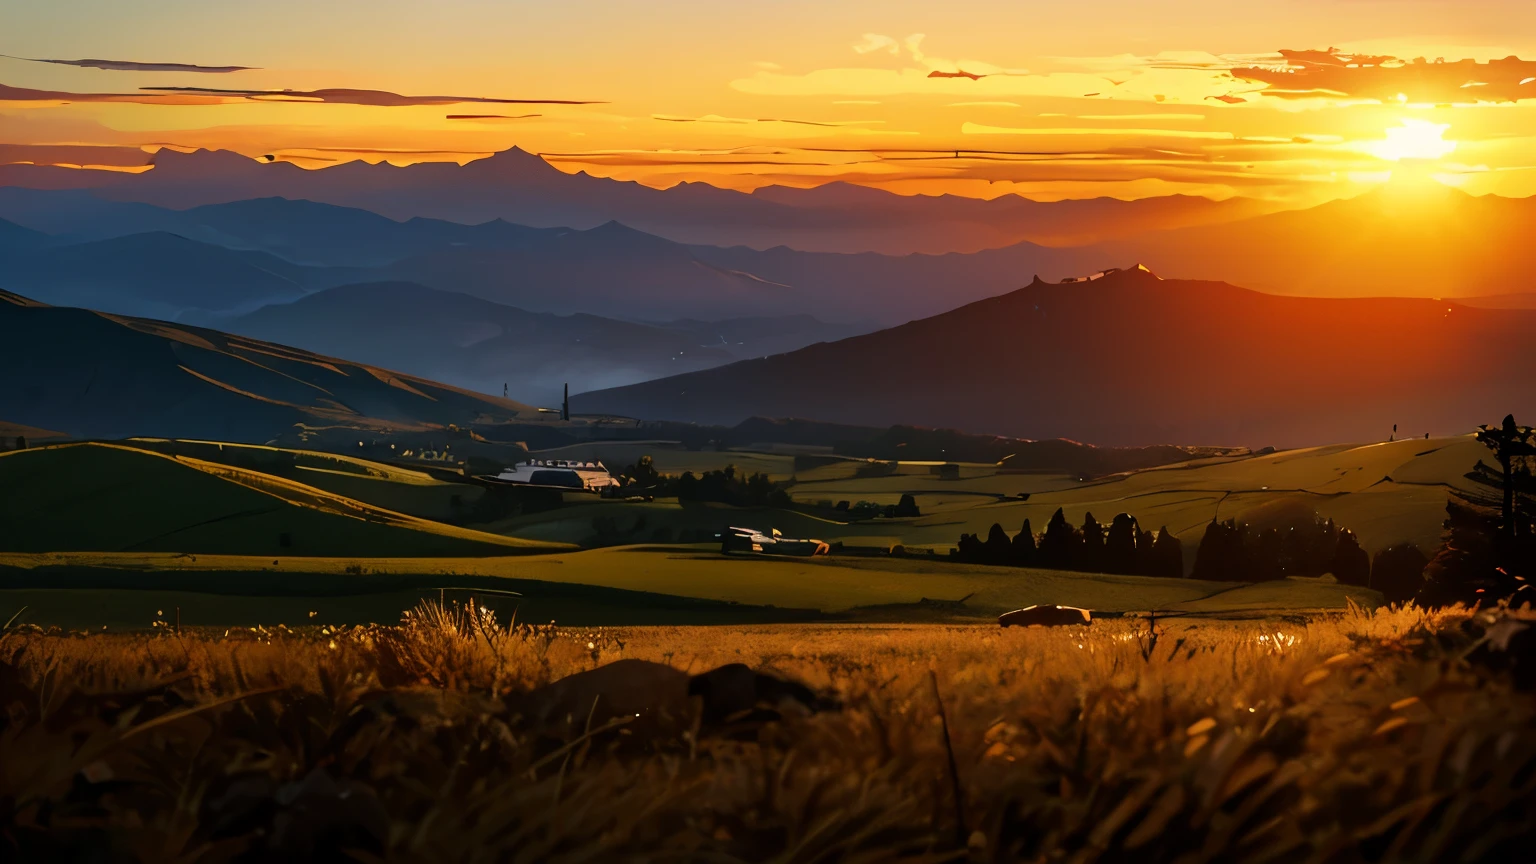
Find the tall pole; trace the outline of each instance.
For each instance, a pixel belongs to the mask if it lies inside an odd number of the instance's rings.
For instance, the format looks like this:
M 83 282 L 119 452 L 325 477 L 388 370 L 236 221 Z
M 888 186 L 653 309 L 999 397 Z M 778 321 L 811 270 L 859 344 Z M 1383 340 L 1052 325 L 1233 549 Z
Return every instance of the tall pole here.
M 567 421 L 570 419 L 569 408 L 569 386 L 567 382 L 564 386 L 564 392 L 561 415 L 562 420 Z

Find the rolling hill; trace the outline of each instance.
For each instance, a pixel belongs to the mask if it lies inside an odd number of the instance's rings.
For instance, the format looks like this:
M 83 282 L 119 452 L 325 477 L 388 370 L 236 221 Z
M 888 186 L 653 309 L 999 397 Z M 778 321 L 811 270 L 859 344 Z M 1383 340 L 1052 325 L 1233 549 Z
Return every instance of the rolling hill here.
M 560 551 L 561 546 L 483 533 L 396 513 L 291 480 L 186 457 L 168 456 L 123 446 L 89 443 L 61 445 L 0 454 L 0 485 L 8 491 L 0 503 L 0 522 L 7 526 L 0 552 L 171 552 L 234 555 L 413 557 L 500 555 Z
M 1536 331 L 1536 313 L 1525 310 L 1486 310 L 1415 299 L 1321 299 L 1273 296 L 1214 282 L 1163 280 L 1143 269 L 1129 269 L 1093 281 L 1062 284 L 1037 281 L 1023 289 L 899 327 L 777 356 L 572 398 L 576 410 L 721 424 L 734 424 L 754 415 L 789 416 L 867 425 L 910 423 L 1032 438 L 1065 437 L 1102 445 L 1201 443 L 1290 446 L 1344 440 L 1385 440 L 1397 423 L 1404 437 L 1464 431 L 1478 423 L 1536 411 L 1536 389 L 1529 384 L 1529 334 Z
M 405 374 L 206 329 L 41 304 L 4 291 L 0 294 L 0 400 L 7 422 L 60 431 L 75 437 L 117 438 L 135 436 L 189 437 L 261 443 L 293 430 L 295 424 L 401 431 L 439 429 L 449 424 L 539 422 L 541 415 L 528 405 L 470 392 Z

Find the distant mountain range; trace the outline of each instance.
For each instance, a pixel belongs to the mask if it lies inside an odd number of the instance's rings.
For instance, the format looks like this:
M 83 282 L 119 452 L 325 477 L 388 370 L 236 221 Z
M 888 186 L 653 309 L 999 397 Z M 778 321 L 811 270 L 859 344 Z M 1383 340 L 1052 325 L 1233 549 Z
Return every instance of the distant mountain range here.
M 988 201 L 957 196 L 904 196 L 840 182 L 811 189 L 772 187 L 749 194 L 688 182 L 663 190 L 636 183 L 562 172 L 538 156 L 514 148 L 462 166 L 452 163 L 420 163 L 406 167 L 356 161 L 311 171 L 283 162 L 266 164 L 228 151 L 158 152 L 151 170 L 138 174 L 26 165 L 0 165 L 0 186 L 46 189 L 92 189 L 110 200 L 156 204 L 177 209 L 275 196 L 362 208 L 396 219 L 428 217 L 470 224 L 501 218 L 522 225 L 584 229 L 615 221 L 683 243 L 769 248 L 780 244 L 811 251 L 968 252 L 1026 241 L 1050 245 L 1088 243 L 1155 229 L 1229 221 L 1273 210 L 1275 206 L 1243 198 L 1220 202 L 1189 195 L 1126 201 L 1110 198 L 1044 203 L 1009 195 Z
M 1536 391 L 1530 380 L 1530 334 L 1536 333 L 1536 311 L 1488 310 L 1423 299 L 1318 299 L 1268 295 L 1217 282 L 1162 280 L 1146 270 L 1130 269 L 1087 282 L 1056 284 L 1037 280 L 1023 289 L 890 329 L 759 360 L 573 397 L 574 410 L 729 425 L 758 414 L 873 426 L 906 423 L 1031 438 L 1064 437 L 1100 445 L 1219 444 L 1294 446 L 1338 441 L 1385 440 L 1397 423 L 1401 437 L 1463 433 L 1477 423 L 1536 412 Z
M 657 323 L 626 322 L 587 314 L 560 315 L 530 312 L 458 293 L 441 291 L 406 281 L 347 285 L 324 290 L 288 304 L 272 305 L 222 323 L 223 330 L 396 369 L 485 393 L 502 393 L 504 385 L 515 398 L 543 405 L 558 405 L 566 382 L 576 391 L 626 384 L 704 368 L 867 332 L 861 327 L 825 324 L 807 316 Z
M 500 221 L 469 225 L 418 218 L 398 222 L 355 208 L 271 198 L 179 210 L 104 200 L 92 191 L 0 188 L 0 221 L 0 246 L 36 259 L 0 274 L 0 286 L 52 303 L 85 305 L 110 312 L 180 319 L 184 310 L 245 313 L 261 303 L 288 301 L 308 291 L 356 282 L 408 281 L 537 312 L 588 313 L 639 320 L 774 318 L 805 314 L 866 329 L 909 321 L 1021 286 L 1036 272 L 1074 272 L 1083 253 L 1024 244 L 972 254 L 904 255 L 822 253 L 683 245 L 612 222 L 587 230 L 529 228 Z
M 259 162 L 230 152 L 158 152 L 153 169 L 139 174 L 23 165 L 0 166 L 0 217 L 73 243 L 157 230 L 232 249 L 263 251 L 297 264 L 371 270 L 321 282 L 412 281 L 537 311 L 649 318 L 814 315 L 825 320 L 901 323 L 1023 286 L 1035 274 L 1047 279 L 1087 275 L 1113 262 L 1140 261 L 1171 278 L 1223 279 L 1264 291 L 1313 296 L 1495 297 L 1527 293 L 1536 247 L 1524 241 L 1536 228 L 1536 199 L 1476 198 L 1430 181 L 1390 183 L 1368 194 L 1297 211 L 1252 201 L 1180 197 L 1037 202 L 1010 195 L 990 200 L 900 195 L 839 182 L 807 190 L 773 186 L 748 194 L 693 183 L 664 189 L 559 171 L 540 157 L 515 149 L 466 164 L 424 163 L 402 168 L 354 162 L 316 170 Z
M 401 373 L 210 330 L 68 308 L 50 307 L 0 290 L 0 411 L 5 421 L 81 437 L 169 436 L 259 443 L 294 431 L 295 424 L 395 431 L 440 430 L 449 424 L 516 422 L 538 423 L 547 416 L 522 403 L 478 394 Z

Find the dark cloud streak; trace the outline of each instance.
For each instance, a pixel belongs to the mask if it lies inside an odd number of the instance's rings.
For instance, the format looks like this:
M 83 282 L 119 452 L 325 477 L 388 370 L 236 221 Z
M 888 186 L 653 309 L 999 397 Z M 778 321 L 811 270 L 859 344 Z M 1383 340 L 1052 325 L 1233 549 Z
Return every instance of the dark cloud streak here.
M 1510 102 L 1536 97 L 1536 63 L 1513 56 L 1481 63 L 1470 59 L 1446 62 L 1441 57 L 1431 62 L 1422 57 L 1409 61 L 1385 55 L 1356 55 L 1331 48 L 1327 50 L 1281 50 L 1285 66 L 1237 67 L 1229 71 L 1237 79 L 1270 85 L 1263 95 L 1292 99 L 1325 96 L 1365 98 L 1396 102 L 1401 93 L 1405 102 L 1422 103 Z
M 91 59 L 69 60 L 21 57 L 12 55 L 0 55 L 13 60 L 90 68 L 112 71 L 167 72 L 218 74 L 258 70 L 262 67 L 230 66 L 205 66 L 192 64 Z
M 578 105 L 605 104 L 593 100 L 516 99 L 467 96 L 409 96 L 379 90 L 335 88 L 306 91 L 292 90 L 249 90 L 190 87 L 145 87 L 139 89 L 154 92 L 200 95 L 259 101 L 321 102 L 325 103 L 391 107 L 432 106 L 469 103 Z

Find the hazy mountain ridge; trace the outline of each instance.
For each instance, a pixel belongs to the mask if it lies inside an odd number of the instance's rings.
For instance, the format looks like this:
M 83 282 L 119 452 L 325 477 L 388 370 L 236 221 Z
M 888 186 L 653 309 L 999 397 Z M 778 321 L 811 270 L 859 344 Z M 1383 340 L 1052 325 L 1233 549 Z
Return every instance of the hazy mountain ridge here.
M 824 335 L 846 336 L 857 329 L 824 324 L 813 318 L 694 321 L 654 324 L 623 321 L 582 313 L 567 315 L 531 312 L 460 293 L 440 291 L 410 281 L 345 285 L 325 290 L 287 304 L 269 306 L 220 324 L 227 331 L 396 369 L 481 392 L 500 393 L 505 384 L 513 397 L 538 404 L 557 405 L 566 382 L 576 391 L 619 385 L 720 365 L 748 356 L 761 356 L 780 344 L 800 347 Z
M 592 228 L 613 220 L 683 243 L 769 247 L 781 244 L 814 251 L 967 252 L 1030 240 L 1054 243 L 1089 242 L 1161 227 L 1202 224 L 1240 218 L 1274 208 L 1245 198 L 1220 202 L 1188 195 L 1125 201 L 1109 198 L 1046 204 L 1011 195 L 991 200 L 952 196 L 907 196 L 846 184 L 829 190 L 776 187 L 750 194 L 687 182 L 666 189 L 559 170 L 539 157 L 515 147 L 469 163 L 419 163 L 404 167 L 355 161 L 313 170 L 281 162 L 266 164 L 226 151 L 158 152 L 151 170 L 137 174 L 30 166 L 0 166 L 0 186 L 97 190 L 102 197 L 182 208 L 278 195 L 366 209 L 397 219 L 421 216 L 474 224 L 498 218 L 535 227 Z
M 1486 310 L 1415 299 L 1340 300 L 1273 296 L 1213 282 L 1163 280 L 1133 269 L 1087 283 L 1055 284 L 1038 281 L 1023 289 L 891 329 L 777 356 L 572 398 L 578 410 L 731 425 L 757 414 L 863 425 L 908 423 L 1030 438 L 1064 437 L 1102 445 L 1209 443 L 1288 446 L 1330 441 L 1385 439 L 1396 422 L 1407 437 L 1427 432 L 1456 434 L 1497 413 L 1536 411 L 1536 392 L 1528 385 L 1529 333 L 1536 332 L 1536 312 Z

